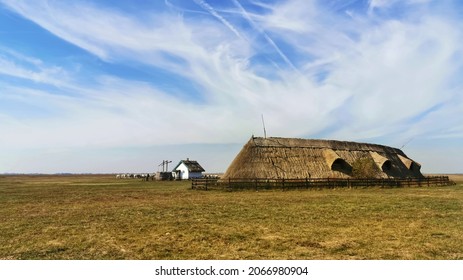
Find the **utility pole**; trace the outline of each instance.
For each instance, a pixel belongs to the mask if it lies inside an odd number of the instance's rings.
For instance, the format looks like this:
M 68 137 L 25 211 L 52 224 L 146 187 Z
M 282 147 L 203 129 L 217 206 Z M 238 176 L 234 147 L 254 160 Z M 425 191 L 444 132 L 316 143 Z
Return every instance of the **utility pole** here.
M 163 162 L 157 166 L 161 166 L 162 164 L 162 172 L 167 172 L 168 170 L 168 164 L 172 162 L 173 161 L 163 160 Z

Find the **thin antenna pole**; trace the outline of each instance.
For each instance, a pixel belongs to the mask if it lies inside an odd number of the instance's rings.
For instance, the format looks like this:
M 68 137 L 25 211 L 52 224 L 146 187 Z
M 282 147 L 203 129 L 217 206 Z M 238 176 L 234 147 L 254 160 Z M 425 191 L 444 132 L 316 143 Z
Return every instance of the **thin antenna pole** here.
M 266 130 L 264 120 L 263 114 L 261 115 L 262 121 L 264 134 L 264 138 L 266 138 Z
M 402 145 L 400 149 L 404 148 L 407 144 L 411 142 L 415 137 L 411 137 L 413 138 L 410 138 L 407 142 Z

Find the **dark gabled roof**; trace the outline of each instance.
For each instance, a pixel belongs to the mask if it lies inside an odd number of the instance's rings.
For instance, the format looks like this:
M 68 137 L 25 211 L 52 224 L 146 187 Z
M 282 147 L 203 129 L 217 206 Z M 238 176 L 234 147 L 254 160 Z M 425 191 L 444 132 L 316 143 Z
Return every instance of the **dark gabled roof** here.
M 185 164 L 188 169 L 189 172 L 203 172 L 205 171 L 201 165 L 196 161 L 187 159 L 188 160 L 182 160 L 177 164 L 173 170 L 175 171 L 182 163 Z

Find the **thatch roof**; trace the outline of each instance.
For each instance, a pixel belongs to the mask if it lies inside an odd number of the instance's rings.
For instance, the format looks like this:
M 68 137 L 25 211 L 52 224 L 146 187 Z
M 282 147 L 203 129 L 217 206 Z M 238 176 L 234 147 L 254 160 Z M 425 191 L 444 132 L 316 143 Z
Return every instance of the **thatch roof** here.
M 381 145 L 364 143 L 330 140 L 319 140 L 271 137 L 270 138 L 252 137 L 244 146 L 231 164 L 222 178 L 226 179 L 231 178 L 266 178 L 270 179 L 283 178 L 287 179 L 302 178 L 348 178 L 352 176 L 352 166 L 355 161 L 361 158 L 372 158 L 381 171 L 379 176 L 385 178 L 389 177 L 400 178 L 424 176 L 420 173 L 420 165 L 408 157 L 399 149 Z

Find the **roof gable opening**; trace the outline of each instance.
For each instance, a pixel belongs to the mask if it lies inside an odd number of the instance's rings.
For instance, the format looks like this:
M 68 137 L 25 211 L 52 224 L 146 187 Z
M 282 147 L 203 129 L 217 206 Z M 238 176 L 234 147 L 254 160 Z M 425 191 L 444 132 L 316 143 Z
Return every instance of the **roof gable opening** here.
M 381 155 L 377 152 L 371 151 L 369 152 L 371 157 L 379 169 L 383 172 L 389 175 L 392 175 L 390 174 L 393 170 L 392 171 L 393 168 L 392 161 L 386 157 L 382 155 Z
M 332 163 L 331 168 L 332 171 L 336 171 L 344 173 L 348 175 L 351 175 L 352 173 L 352 167 L 344 160 L 340 158 L 338 158 Z
M 399 158 L 403 163 L 405 165 L 407 169 L 413 172 L 419 172 L 421 168 L 421 165 L 418 163 L 414 161 L 399 154 L 398 156 Z
M 323 152 L 324 157 L 327 164 L 331 171 L 337 171 L 346 174 L 350 176 L 352 173 L 352 166 L 339 156 L 334 150 L 330 149 L 325 149 Z
M 392 162 L 390 160 L 386 160 L 386 162 L 385 160 L 381 167 L 382 171 L 385 172 L 391 171 L 392 167 Z
M 413 171 L 414 172 L 419 172 L 421 168 L 421 166 L 417 163 L 413 161 L 412 161 L 410 165 L 409 170 Z

